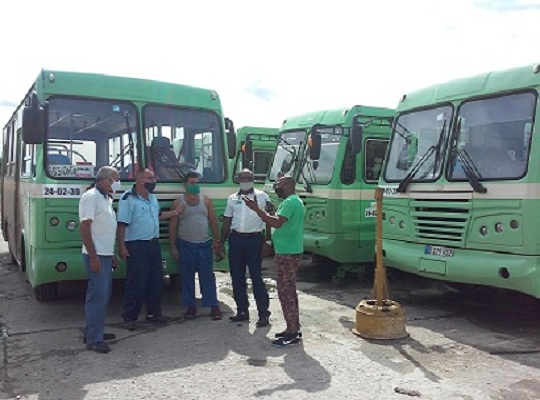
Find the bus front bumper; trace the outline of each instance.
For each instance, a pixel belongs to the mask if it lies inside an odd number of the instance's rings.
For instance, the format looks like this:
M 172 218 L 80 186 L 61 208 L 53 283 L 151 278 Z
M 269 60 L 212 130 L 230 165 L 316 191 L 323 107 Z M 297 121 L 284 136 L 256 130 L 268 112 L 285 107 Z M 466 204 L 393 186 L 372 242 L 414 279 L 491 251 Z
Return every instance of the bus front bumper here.
M 426 245 L 385 239 L 383 243 L 383 250 L 385 265 L 407 272 L 426 277 L 446 281 L 490 286 L 518 291 L 540 299 L 540 257 L 534 256 L 513 255 L 455 248 L 451 256 L 437 256 L 425 254 Z

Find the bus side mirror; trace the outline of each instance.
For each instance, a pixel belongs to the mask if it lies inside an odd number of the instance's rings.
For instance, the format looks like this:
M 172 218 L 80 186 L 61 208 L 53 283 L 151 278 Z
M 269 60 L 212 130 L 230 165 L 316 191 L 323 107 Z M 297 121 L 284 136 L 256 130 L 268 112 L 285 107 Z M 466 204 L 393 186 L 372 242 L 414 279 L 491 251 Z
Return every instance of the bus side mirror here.
M 225 118 L 225 130 L 227 142 L 227 147 L 229 159 L 234 159 L 236 156 L 236 138 L 234 126 L 233 121 L 228 118 Z
M 322 140 L 320 133 L 316 132 L 313 128 L 310 135 L 309 152 L 309 156 L 311 160 L 318 160 L 320 157 L 321 152 Z
M 351 147 L 353 154 L 357 154 L 361 152 L 362 150 L 362 143 L 363 129 L 360 125 L 356 125 L 351 128 L 349 140 L 350 140 Z
M 45 133 L 45 112 L 43 108 L 40 104 L 36 92 L 33 92 L 29 99 L 29 104 L 25 105 L 23 110 L 22 127 L 22 135 L 23 141 L 27 144 L 42 144 Z
M 249 139 L 248 138 L 244 144 L 244 160 L 246 161 L 246 165 L 253 161 L 253 144 L 252 140 Z

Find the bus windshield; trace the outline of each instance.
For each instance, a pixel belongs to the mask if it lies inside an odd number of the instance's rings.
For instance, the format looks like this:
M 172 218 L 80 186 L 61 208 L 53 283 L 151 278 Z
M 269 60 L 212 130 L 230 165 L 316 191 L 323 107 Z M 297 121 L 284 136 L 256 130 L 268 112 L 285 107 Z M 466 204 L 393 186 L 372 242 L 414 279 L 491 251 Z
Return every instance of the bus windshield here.
M 291 175 L 295 173 L 296 165 L 299 161 L 299 154 L 303 149 L 303 145 L 305 144 L 307 136 L 306 132 L 302 130 L 303 131 L 291 131 L 282 133 L 279 138 L 272 166 L 269 173 L 269 180 L 274 181 L 282 174 L 287 175 Z
M 201 176 L 200 183 L 210 183 L 223 182 L 225 175 L 225 161 L 220 122 L 218 115 L 213 112 L 151 105 L 146 105 L 143 110 L 143 121 L 147 156 L 158 181 L 175 182 L 183 182 L 186 172 L 197 171 Z
M 415 111 L 399 115 L 395 123 L 394 132 L 384 175 L 386 181 L 391 182 L 408 180 L 417 182 L 422 181 L 432 181 L 440 175 L 445 145 L 447 140 L 452 113 L 452 108 L 449 104 L 434 108 Z
M 342 127 L 326 127 L 317 129 L 321 136 L 321 149 L 320 158 L 317 160 L 311 160 L 308 156 L 303 172 L 306 181 L 310 183 L 323 184 L 329 184 L 332 178 L 333 173 L 340 141 L 342 134 Z
M 137 110 L 131 103 L 124 102 L 61 98 L 49 98 L 48 115 L 47 120 L 48 126 L 45 144 L 45 155 L 44 160 L 47 174 L 56 179 L 94 179 L 97 169 L 104 165 L 113 165 L 119 169 L 121 179 L 132 177 L 131 168 L 137 162 L 135 148 L 137 124 Z
M 535 108 L 536 98 L 533 93 L 528 92 L 465 102 L 460 106 L 458 114 L 459 129 L 454 140 L 454 150 L 448 168 L 448 180 L 463 180 L 467 176 L 462 164 L 465 160 L 475 169 L 479 179 L 519 179 L 525 175 L 532 131 L 532 125 Z

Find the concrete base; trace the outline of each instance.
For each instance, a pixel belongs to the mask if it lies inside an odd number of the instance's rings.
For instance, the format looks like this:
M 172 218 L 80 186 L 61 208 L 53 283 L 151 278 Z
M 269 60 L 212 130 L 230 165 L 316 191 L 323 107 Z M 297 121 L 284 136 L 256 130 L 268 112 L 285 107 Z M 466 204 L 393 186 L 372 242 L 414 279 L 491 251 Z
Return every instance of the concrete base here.
M 354 334 L 367 339 L 375 339 L 379 340 L 392 339 L 402 339 L 408 337 L 406 330 L 406 322 L 404 309 L 396 302 L 389 300 L 384 300 L 381 306 L 377 306 L 377 301 L 369 299 L 360 301 L 356 308 L 356 328 L 352 330 Z

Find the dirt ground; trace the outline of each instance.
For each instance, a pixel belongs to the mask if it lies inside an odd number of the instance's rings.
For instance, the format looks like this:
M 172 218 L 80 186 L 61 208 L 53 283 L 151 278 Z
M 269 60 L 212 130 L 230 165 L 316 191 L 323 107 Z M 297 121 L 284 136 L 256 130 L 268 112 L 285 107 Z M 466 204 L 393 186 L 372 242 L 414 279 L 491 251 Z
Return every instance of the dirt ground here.
M 392 341 L 369 341 L 353 335 L 350 330 L 356 327 L 355 307 L 362 298 L 370 297 L 372 282 L 349 278 L 347 282 L 321 281 L 318 269 L 305 260 L 302 264 L 298 286 L 304 339 L 301 345 L 285 349 L 273 348 L 268 340 L 285 327 L 275 289 L 271 259 L 264 262 L 266 280 L 271 294 L 272 327 L 256 328 L 254 319 L 249 323 L 230 323 L 227 318 L 234 312 L 230 279 L 226 273 L 217 273 L 219 292 L 224 317 L 223 321 L 211 321 L 208 309 L 199 309 L 200 317 L 191 321 L 184 321 L 178 286 L 167 284 L 163 298 L 164 312 L 175 319 L 170 325 L 159 327 L 143 322 L 137 331 L 127 331 L 121 327 L 122 282 L 116 282 L 107 319 L 107 331 L 118 335 L 111 343 L 112 353 L 103 355 L 87 351 L 82 343 L 85 282 L 61 285 L 61 300 L 45 303 L 37 302 L 22 273 L 11 265 L 3 242 L 0 246 L 0 338 L 2 345 L 0 372 L 0 399 L 50 400 L 107 399 L 225 399 L 251 398 L 268 399 L 437 399 L 501 399 L 540 400 L 540 305 L 537 300 L 505 293 L 461 293 L 442 283 L 389 271 L 390 296 L 406 309 L 408 339 Z M 250 309 L 252 316 L 257 316 L 253 300 Z

